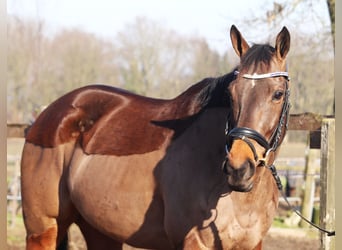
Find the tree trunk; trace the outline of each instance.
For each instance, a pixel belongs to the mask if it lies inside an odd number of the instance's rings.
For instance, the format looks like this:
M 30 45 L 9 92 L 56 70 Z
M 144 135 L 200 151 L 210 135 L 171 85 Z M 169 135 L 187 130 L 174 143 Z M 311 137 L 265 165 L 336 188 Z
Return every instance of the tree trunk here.
M 331 32 L 333 40 L 333 44 L 334 50 L 335 52 L 335 0 L 327 0 L 327 2 L 329 13 L 331 24 Z

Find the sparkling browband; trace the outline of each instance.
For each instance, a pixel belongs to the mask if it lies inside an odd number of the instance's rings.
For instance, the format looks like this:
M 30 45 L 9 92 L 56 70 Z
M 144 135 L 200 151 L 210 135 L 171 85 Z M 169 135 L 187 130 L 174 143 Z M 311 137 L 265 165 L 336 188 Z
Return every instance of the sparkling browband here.
M 280 72 L 274 72 L 262 74 L 252 74 L 254 75 L 248 74 L 243 74 L 242 77 L 248 79 L 253 79 L 257 80 L 258 79 L 262 79 L 276 77 L 283 76 L 287 78 L 288 79 L 290 79 L 289 76 L 288 72 L 278 71 Z M 238 71 L 235 71 L 234 74 L 237 75 L 241 72 Z

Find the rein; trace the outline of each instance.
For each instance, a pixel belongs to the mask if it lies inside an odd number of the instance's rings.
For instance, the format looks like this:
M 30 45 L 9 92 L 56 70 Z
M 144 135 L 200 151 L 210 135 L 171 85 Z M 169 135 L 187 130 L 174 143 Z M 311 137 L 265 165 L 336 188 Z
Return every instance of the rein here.
M 318 226 L 310 221 L 306 218 L 296 209 L 291 205 L 283 191 L 283 187 L 281 181 L 274 164 L 274 158 L 270 165 L 266 166 L 266 162 L 266 160 L 270 152 L 275 152 L 279 145 L 279 141 L 282 135 L 282 131 L 285 124 L 285 132 L 288 127 L 289 115 L 290 103 L 289 101 L 290 91 L 288 87 L 288 82 L 290 79 L 288 72 L 279 72 L 274 72 L 263 74 L 243 74 L 242 77 L 246 79 L 256 80 L 268 78 L 279 77 L 281 76 L 286 78 L 286 87 L 283 106 L 278 125 L 274 131 L 269 141 L 267 141 L 265 137 L 258 132 L 250 128 L 244 127 L 236 127 L 230 130 L 229 127 L 228 121 L 227 121 L 225 133 L 227 139 L 226 146 L 226 152 L 229 153 L 230 141 L 233 140 L 238 139 L 242 140 L 249 146 L 253 153 L 255 161 L 258 162 L 259 160 L 254 146 L 250 139 L 254 140 L 265 149 L 264 159 L 260 159 L 259 167 L 265 166 L 270 170 L 275 180 L 277 187 L 287 204 L 290 209 L 294 212 L 302 219 L 317 229 L 327 234 L 327 236 L 335 236 L 335 231 L 329 231 Z M 235 71 L 234 74 L 238 75 L 240 71 Z M 227 159 L 225 159 L 224 164 L 226 163 Z
M 327 236 L 335 236 L 335 231 L 329 231 L 313 223 L 306 218 L 296 209 L 291 205 L 283 191 L 283 187 L 277 172 L 276 168 L 274 164 L 273 164 L 269 167 L 268 167 L 272 173 L 273 176 L 275 180 L 279 191 L 287 204 L 288 207 L 294 212 L 302 219 L 309 224 L 319 230 L 327 234 Z

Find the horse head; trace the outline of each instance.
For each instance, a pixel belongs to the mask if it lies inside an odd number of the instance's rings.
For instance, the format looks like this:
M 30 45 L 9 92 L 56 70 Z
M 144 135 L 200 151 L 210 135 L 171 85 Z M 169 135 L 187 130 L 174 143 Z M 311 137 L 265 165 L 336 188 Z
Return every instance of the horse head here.
M 257 44 L 250 47 L 237 28 L 232 25 L 230 33 L 232 44 L 235 51 L 240 58 L 240 64 L 235 72 L 236 76 L 234 81 L 229 85 L 229 91 L 231 98 L 232 112 L 229 119 L 226 133 L 227 139 L 227 153 L 223 168 L 227 175 L 229 185 L 234 191 L 247 192 L 253 189 L 253 185 L 258 177 L 258 172 L 263 171 L 261 167 L 273 165 L 274 158 L 285 135 L 287 125 L 289 110 L 289 78 L 286 69 L 286 59 L 290 46 L 290 35 L 285 26 L 276 37 L 275 47 L 266 44 L 261 46 Z

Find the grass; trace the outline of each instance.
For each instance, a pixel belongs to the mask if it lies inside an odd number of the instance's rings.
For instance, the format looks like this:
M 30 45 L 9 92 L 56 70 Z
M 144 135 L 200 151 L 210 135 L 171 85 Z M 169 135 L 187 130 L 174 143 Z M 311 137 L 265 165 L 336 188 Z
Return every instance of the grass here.
M 10 246 L 14 246 L 21 249 L 24 249 L 25 245 L 25 235 L 26 235 L 24 226 L 23 221 L 22 214 L 18 213 L 16 217 L 15 216 L 14 226 L 11 226 L 11 213 L 7 212 L 7 245 Z
M 276 216 L 273 221 L 272 226 L 272 227 L 283 228 L 298 228 L 298 226 L 291 226 L 285 223 L 285 217 Z
M 289 225 L 285 223 L 285 219 L 287 216 L 286 217 L 282 216 L 276 216 L 273 221 L 272 226 L 272 228 L 276 228 L 294 230 L 298 230 L 298 232 L 304 232 L 307 238 L 314 239 L 318 239 L 319 237 L 319 231 L 315 228 L 311 226 L 306 228 L 303 228 L 298 225 Z M 293 212 L 289 211 L 288 216 Z

